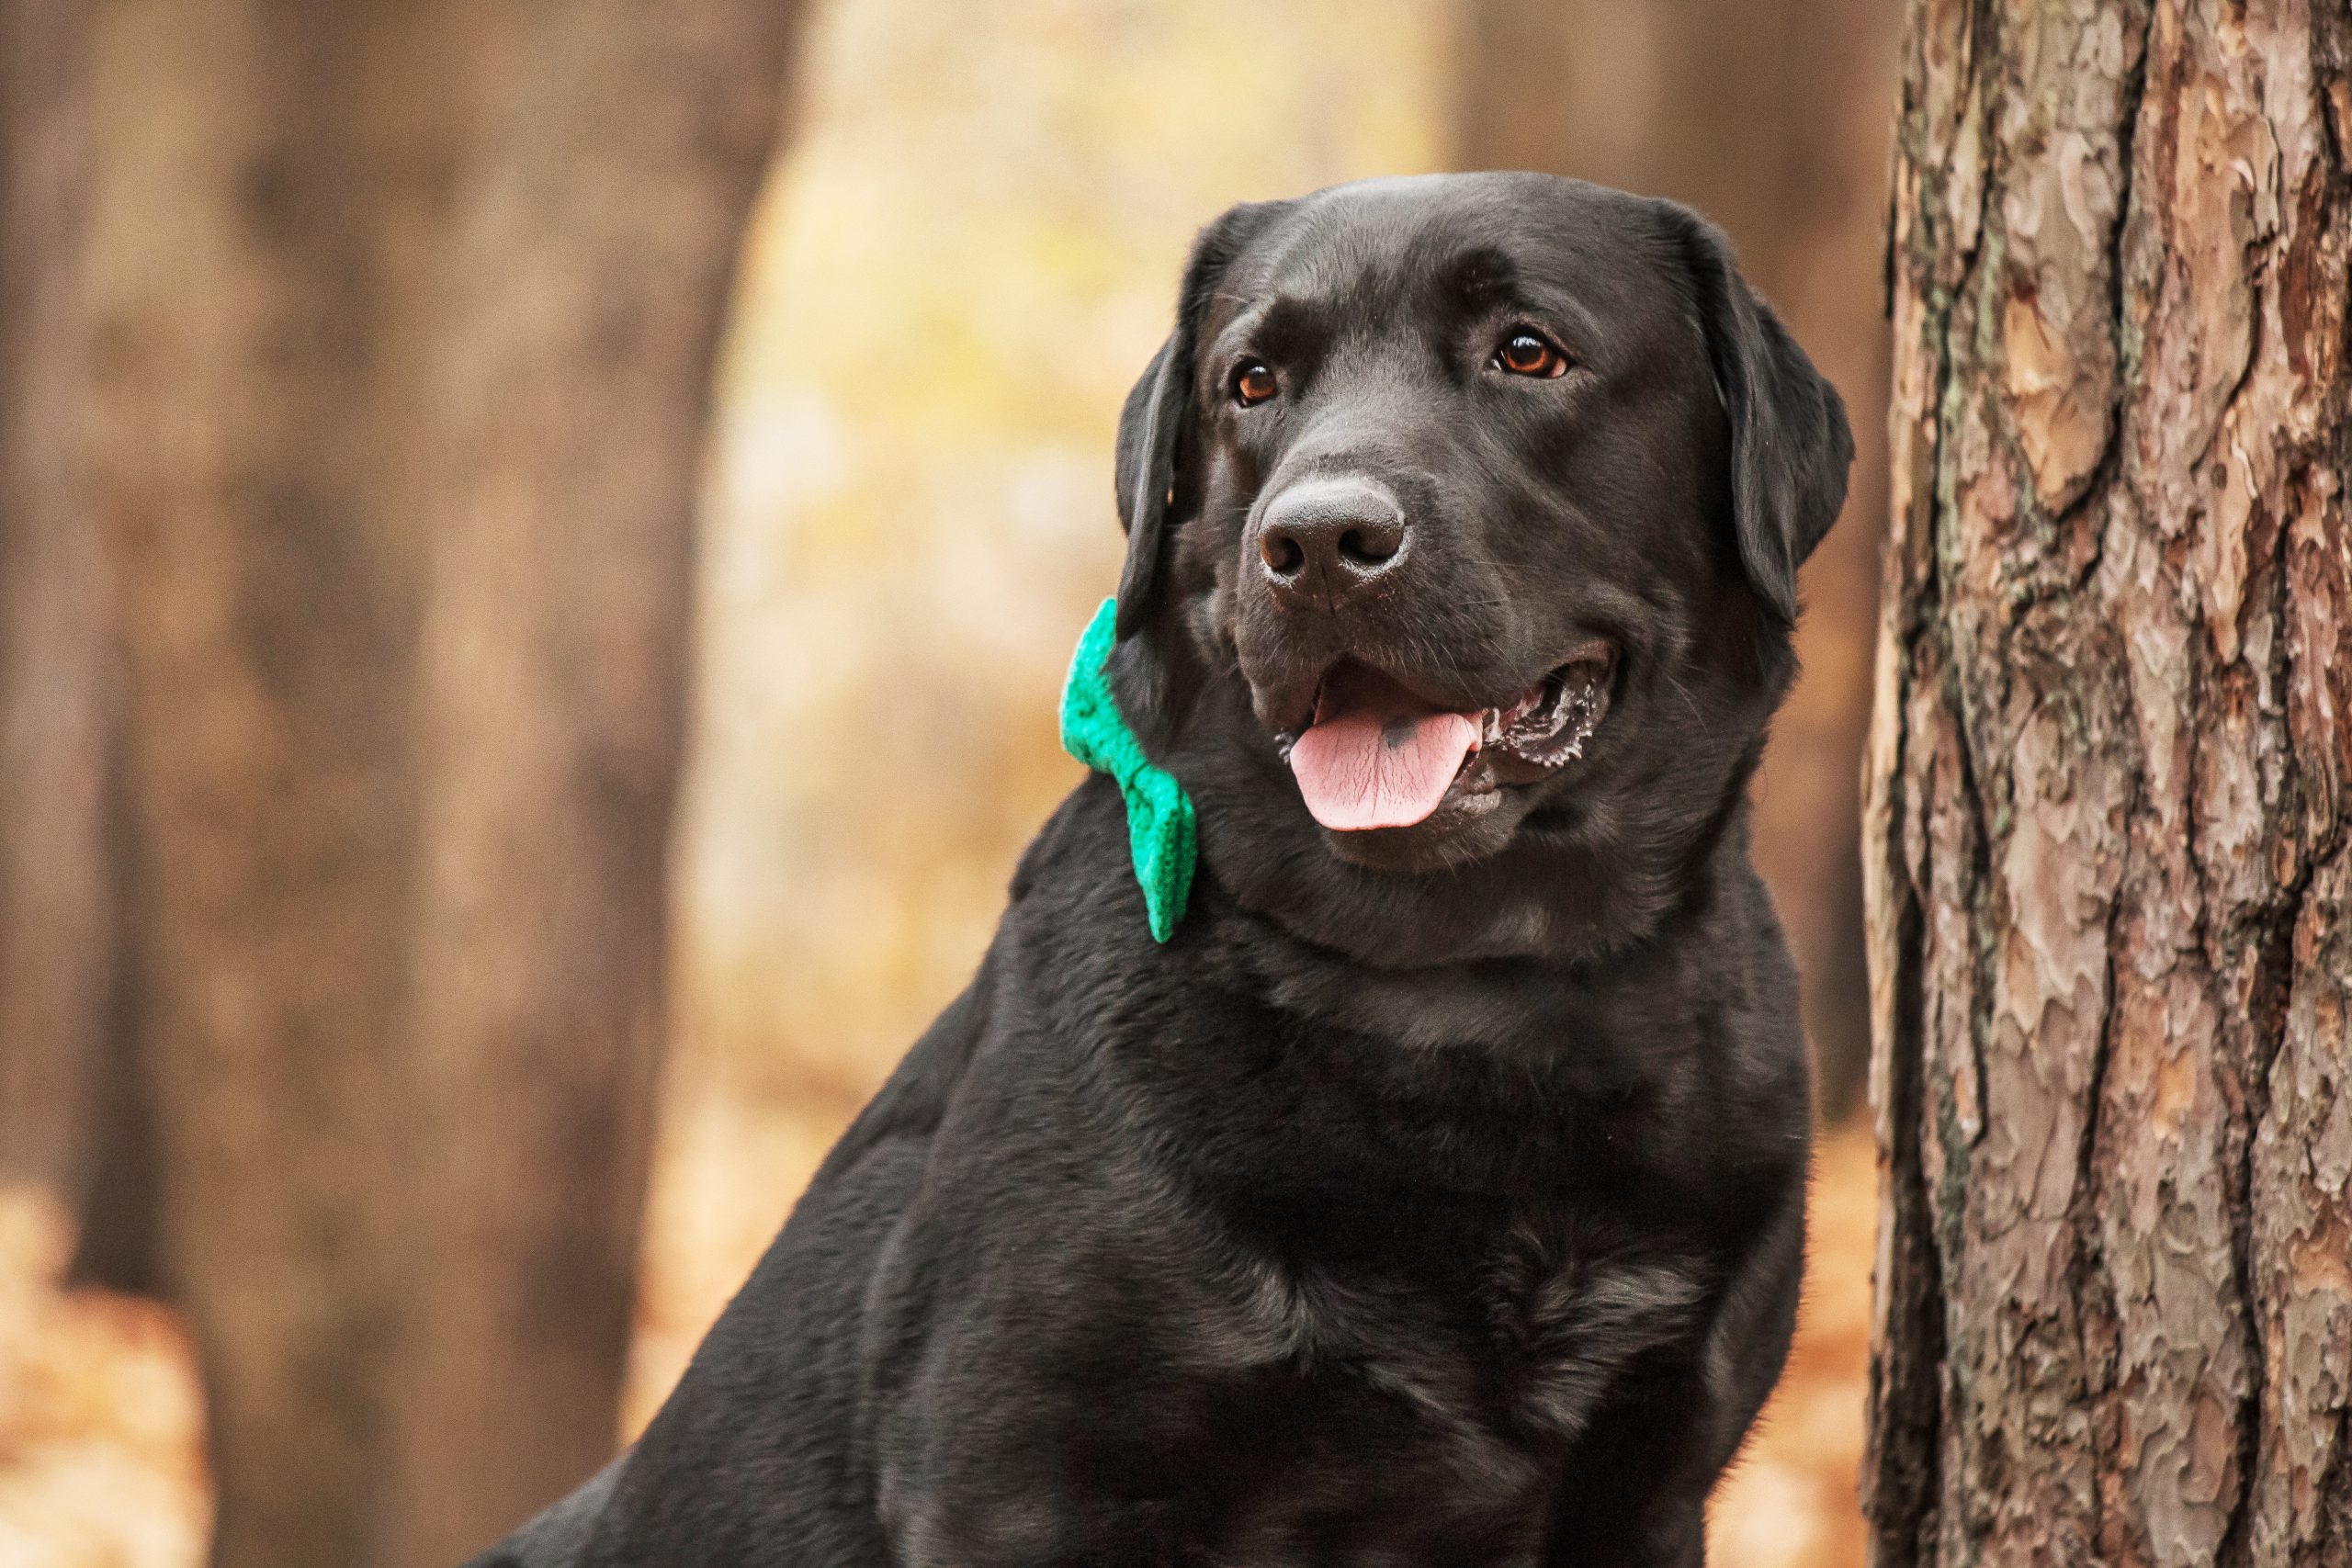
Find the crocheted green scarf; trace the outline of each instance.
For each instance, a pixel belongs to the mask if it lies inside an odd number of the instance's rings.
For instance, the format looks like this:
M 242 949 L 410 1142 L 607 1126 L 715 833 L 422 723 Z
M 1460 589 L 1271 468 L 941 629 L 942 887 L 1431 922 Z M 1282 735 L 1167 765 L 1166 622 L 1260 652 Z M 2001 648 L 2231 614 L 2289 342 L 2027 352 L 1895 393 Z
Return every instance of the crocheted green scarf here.
M 1119 711 L 1105 666 L 1114 640 L 1115 599 L 1106 599 L 1080 637 L 1060 702 L 1061 744 L 1073 758 L 1116 781 L 1125 800 L 1135 873 L 1144 895 L 1151 934 L 1158 942 L 1169 941 L 1186 908 L 1196 860 L 1195 814 L 1192 800 L 1174 775 L 1152 762 Z

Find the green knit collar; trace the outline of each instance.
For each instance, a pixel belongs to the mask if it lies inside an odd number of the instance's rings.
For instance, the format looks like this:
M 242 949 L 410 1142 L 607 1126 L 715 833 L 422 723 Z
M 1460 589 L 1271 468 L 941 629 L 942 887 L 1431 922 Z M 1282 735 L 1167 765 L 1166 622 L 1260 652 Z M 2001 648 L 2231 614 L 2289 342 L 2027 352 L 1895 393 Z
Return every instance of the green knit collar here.
M 1060 701 L 1061 744 L 1073 758 L 1115 780 L 1125 799 L 1134 870 L 1145 899 L 1150 931 L 1156 942 L 1167 942 L 1186 908 L 1196 860 L 1195 812 L 1190 797 L 1173 774 L 1152 762 L 1119 710 L 1108 676 L 1107 661 L 1114 641 L 1115 599 L 1106 599 L 1081 636 Z

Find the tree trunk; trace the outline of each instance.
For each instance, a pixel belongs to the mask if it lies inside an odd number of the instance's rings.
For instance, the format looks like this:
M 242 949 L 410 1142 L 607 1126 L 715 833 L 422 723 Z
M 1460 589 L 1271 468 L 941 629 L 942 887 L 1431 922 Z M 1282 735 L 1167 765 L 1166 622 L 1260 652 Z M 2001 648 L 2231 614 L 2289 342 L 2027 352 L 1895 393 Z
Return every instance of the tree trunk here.
M 1914 0 L 1895 173 L 1894 498 L 1867 820 L 1876 1115 L 1885 1172 L 1866 1498 L 1880 1564 L 2341 1564 L 2352 1559 L 2352 855 L 2346 791 L 2352 784 L 2352 369 L 2346 369 L 2347 255 L 2352 255 L 2352 18 L 2336 0 L 2016 7 Z
M 220 1563 L 447 1562 L 493 1536 L 596 1463 L 613 1444 L 662 1000 L 663 872 L 682 689 L 688 526 L 712 349 L 741 224 L 773 138 L 793 6 L 728 0 L 652 9 L 438 0 L 290 7 L 254 0 L 121 0 L 100 10 L 94 58 L 95 492 L 121 582 L 136 897 L 130 913 L 162 1155 L 166 1251 L 186 1294 L 206 1371 Z
M 668 841 L 684 721 L 695 503 L 718 334 L 745 220 L 775 141 L 795 6 L 765 0 L 649 7 L 638 0 L 577 0 L 546 13 L 482 141 L 456 228 L 439 384 L 449 395 L 425 427 L 438 460 L 416 734 L 424 859 L 407 1008 L 428 1109 L 420 1122 L 427 1235 L 421 1319 L 397 1405 L 400 1487 L 389 1563 L 430 1568 L 454 1562 L 586 1477 L 614 1449 L 665 1016 Z
M 11 0 L 0 8 L 0 1179 L 46 1184 L 71 1206 L 78 1202 L 90 1177 L 89 1128 L 101 1100 L 99 1069 L 108 1036 L 114 892 L 107 844 L 110 671 L 103 562 L 79 491 L 78 426 L 86 350 L 78 288 L 85 133 L 82 65 L 86 39 L 82 0 Z
M 1687 201 L 1721 224 L 1733 238 L 1747 273 L 1774 302 L 1852 407 L 1859 450 L 1846 513 L 1803 574 L 1806 615 L 1798 636 L 1805 674 L 1779 719 L 1757 789 L 1755 844 L 1800 964 L 1806 1027 L 1816 1051 L 1824 1111 L 1838 1115 L 1860 1094 L 1868 1045 L 1857 824 L 1886 468 L 1881 421 L 1888 373 L 1882 284 L 1884 186 L 1896 17 L 1885 0 L 1836 0 L 1814 6 L 1718 0 L 1464 0 L 1455 110 L 1459 167 L 1543 169 Z

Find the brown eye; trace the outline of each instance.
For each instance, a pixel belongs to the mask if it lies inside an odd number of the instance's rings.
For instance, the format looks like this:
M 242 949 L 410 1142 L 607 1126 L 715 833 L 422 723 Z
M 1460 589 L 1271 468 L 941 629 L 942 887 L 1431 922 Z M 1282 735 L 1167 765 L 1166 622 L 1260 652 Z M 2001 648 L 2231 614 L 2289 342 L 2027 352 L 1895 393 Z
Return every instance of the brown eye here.
M 1278 389 L 1278 383 L 1273 372 L 1261 363 L 1250 362 L 1241 367 L 1233 378 L 1233 395 L 1237 402 L 1245 407 L 1261 403 L 1273 397 Z
M 1531 333 L 1518 333 L 1508 339 L 1497 351 L 1495 363 L 1498 367 L 1514 375 L 1549 378 L 1560 377 L 1566 367 L 1566 356 L 1549 342 Z

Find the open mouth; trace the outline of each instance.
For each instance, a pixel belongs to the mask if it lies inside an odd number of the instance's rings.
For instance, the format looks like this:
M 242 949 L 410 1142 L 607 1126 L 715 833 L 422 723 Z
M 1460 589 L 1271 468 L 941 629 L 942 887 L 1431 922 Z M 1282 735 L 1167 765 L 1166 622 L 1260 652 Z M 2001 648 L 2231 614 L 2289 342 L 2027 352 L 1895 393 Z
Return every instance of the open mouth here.
M 1418 697 L 1395 679 L 1353 660 L 1343 660 L 1324 675 L 1308 725 L 1278 739 L 1313 817 L 1328 829 L 1348 831 L 1408 827 L 1427 819 L 1453 795 L 1492 792 L 1501 783 L 1492 763 L 1514 759 L 1525 783 L 1578 760 L 1607 712 L 1615 651 L 1605 643 L 1592 645 L 1535 682 L 1507 705 L 1461 710 L 1442 708 Z

